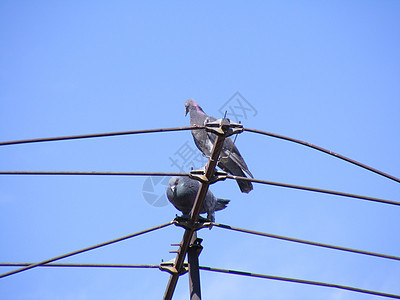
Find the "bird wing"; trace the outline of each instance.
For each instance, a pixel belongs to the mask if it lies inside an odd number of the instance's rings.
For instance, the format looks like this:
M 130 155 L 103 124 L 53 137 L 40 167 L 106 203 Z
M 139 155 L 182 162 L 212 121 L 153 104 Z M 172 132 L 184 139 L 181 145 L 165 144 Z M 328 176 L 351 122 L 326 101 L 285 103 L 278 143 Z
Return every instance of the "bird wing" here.
M 253 178 L 253 176 L 249 170 L 244 160 L 239 151 L 231 139 L 232 138 L 227 137 L 224 142 L 222 150 L 222 157 L 230 157 L 226 159 L 222 159 L 222 165 L 224 160 L 228 164 L 234 163 L 244 171 L 251 177 Z M 216 139 L 216 134 L 209 132 L 207 132 L 207 138 L 204 144 L 203 148 L 198 148 L 201 149 L 206 148 L 207 154 L 202 150 L 205 155 L 210 155 L 212 150 L 213 145 Z M 204 122 L 204 126 L 205 125 L 210 122 L 216 121 L 217 119 L 211 116 L 207 116 Z

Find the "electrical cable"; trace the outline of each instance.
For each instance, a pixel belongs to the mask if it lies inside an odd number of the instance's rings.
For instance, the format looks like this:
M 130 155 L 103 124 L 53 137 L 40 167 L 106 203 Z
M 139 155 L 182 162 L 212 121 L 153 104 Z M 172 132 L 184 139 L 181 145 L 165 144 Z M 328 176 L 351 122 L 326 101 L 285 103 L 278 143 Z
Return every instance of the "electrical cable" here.
M 187 173 L 167 172 L 111 172 L 89 171 L 91 172 L 83 171 L 0 171 L 0 175 L 75 175 L 92 175 L 115 176 L 188 176 L 191 175 Z M 400 202 L 389 200 L 353 194 L 323 189 L 309 187 L 290 184 L 276 182 L 257 179 L 245 177 L 236 176 L 232 175 L 226 175 L 226 178 L 237 180 L 241 180 L 254 182 L 264 184 L 297 189 L 316 192 L 336 195 L 339 196 L 349 197 L 359 199 L 400 206 Z
M 376 169 L 362 163 L 356 161 L 347 157 L 331 151 L 327 149 L 314 145 L 304 141 L 277 134 L 260 130 L 247 128 L 243 128 L 244 131 L 261 134 L 285 140 L 306 146 L 317 150 L 348 162 L 375 173 L 400 183 L 400 179 L 396 177 Z
M 78 263 L 49 263 L 37 267 L 77 267 L 98 268 L 155 268 L 159 269 L 159 265 L 141 264 L 92 264 L 82 263 L 76 264 Z M 14 267 L 21 266 L 19 267 L 32 265 L 34 263 L 0 263 L 0 267 Z
M 203 266 L 199 266 L 199 269 L 206 271 L 208 271 L 245 276 L 282 281 L 326 287 L 342 289 L 350 291 L 385 297 L 397 299 L 400 299 L 400 295 L 397 295 L 368 290 L 347 286 L 335 284 L 299 279 L 284 277 L 260 274 L 248 272 L 216 268 Z M 158 269 L 161 267 L 158 265 L 142 264 L 87 264 L 79 263 L 81 264 L 67 263 L 63 264 L 59 263 L 48 263 L 50 264 L 41 265 L 37 267 L 53 267 L 88 268 L 151 268 Z M 32 263 L 0 263 L 0 266 L 4 267 L 15 266 L 28 266 Z
M 166 128 L 156 129 L 138 130 L 128 131 L 114 132 L 91 134 L 76 135 L 55 137 L 43 138 L 29 139 L 19 140 L 0 142 L 0 146 L 20 144 L 34 143 L 43 142 L 57 141 L 66 140 L 80 139 L 93 138 L 115 136 L 128 135 L 148 133 L 167 132 L 173 131 L 192 130 L 204 129 L 206 127 L 196 126 L 189 126 L 185 127 Z
M 86 172 L 88 171 L 0 171 L 0 175 L 69 175 L 80 176 L 88 175 L 111 176 L 189 176 L 189 173 L 167 172 L 104 172 L 92 171 Z
M 191 175 L 187 173 L 167 172 L 111 172 L 89 171 L 91 172 L 83 171 L 0 171 L 0 175 L 75 175 L 87 175 L 120 176 L 188 176 Z M 257 179 L 245 177 L 236 176 L 232 175 L 226 175 L 226 178 L 237 180 L 241 180 L 264 184 L 277 186 L 296 189 L 322 193 L 359 199 L 400 206 L 400 202 L 389 200 L 353 194 L 329 190 L 323 189 L 290 184 L 276 182 Z
M 96 267 L 155 268 L 160 267 L 155 265 L 120 265 L 98 264 L 50 264 L 51 262 L 101 247 L 171 225 L 174 221 L 104 243 L 79 250 L 37 263 L 29 264 L 18 264 L 25 266 L 16 270 L 6 273 L 0 275 L 1 278 L 40 266 L 77 266 Z M 205 127 L 190 126 L 185 127 L 154 129 L 104 133 L 34 139 L 0 142 L 0 146 L 41 142 L 78 139 L 125 135 L 134 134 L 172 131 L 205 129 Z M 337 288 L 352 291 L 386 297 L 400 299 L 400 296 L 346 286 L 320 282 L 252 273 L 207 267 L 199 267 L 203 270 L 277 280 Z M 182 173 L 150 172 L 57 172 L 31 171 L 0 171 L 0 175 L 102 175 L 141 176 L 187 176 L 190 174 Z M 400 260 L 399 257 L 370 252 L 308 241 L 237 228 L 221 224 L 213 224 L 214 226 L 227 229 L 284 240 L 339 250 L 391 259 Z M 355 198 L 389 204 L 396 205 L 400 205 L 400 202 L 333 191 L 321 189 L 287 184 L 236 176 L 228 175 L 225 178 L 244 180 L 259 183 L 291 188 L 311 191 Z M 300 140 L 295 139 L 259 130 L 245 128 L 242 130 L 256 133 L 271 136 L 300 144 L 323 152 L 351 163 L 385 177 L 400 183 L 400 179 L 346 157 L 325 149 Z M 0 265 L 1 266 L 11 266 L 12 263 Z M 18 266 L 15 262 L 12 266 Z
M 175 223 L 172 221 L 167 223 L 160 225 L 138 232 L 122 237 L 106 242 L 92 246 L 82 249 L 65 254 L 49 259 L 36 263 L 31 264 L 27 266 L 11 271 L 6 273 L 0 274 L 0 278 L 2 278 L 21 272 L 37 267 L 43 265 L 65 258 L 69 257 L 85 252 L 105 246 L 141 235 L 152 231 L 166 227 Z
M 298 243 L 331 249 L 349 252 L 359 254 L 372 256 L 386 259 L 390 259 L 400 261 L 400 257 L 367 251 L 338 246 L 305 240 L 278 235 L 245 229 L 235 227 L 223 224 L 211 223 L 211 225 L 217 227 L 234 231 L 245 233 L 266 237 L 283 240 Z
M 226 178 L 237 180 L 241 180 L 270 185 L 296 189 L 305 190 L 315 192 L 330 194 L 338 196 L 341 196 L 365 200 L 388 204 L 400 206 L 400 202 L 389 200 L 372 197 L 365 196 L 335 191 L 317 188 L 308 187 L 304 186 L 289 184 L 282 183 L 264 180 L 255 179 L 253 178 L 243 177 L 231 175 L 227 175 Z M 0 174 L 1 176 L 1 171 Z
M 103 137 L 114 136 L 138 134 L 148 133 L 165 132 L 173 131 L 192 130 L 196 130 L 205 129 L 205 126 L 188 126 L 186 127 L 164 128 L 156 129 L 138 130 L 117 132 L 113 132 L 92 134 L 76 135 L 56 137 L 29 139 L 19 140 L 0 142 L 0 146 L 20 144 L 43 142 L 66 140 L 79 139 Z M 312 144 L 304 141 L 273 133 L 265 131 L 254 129 L 247 128 L 243 128 L 243 131 L 246 131 L 273 137 L 289 141 L 309 147 L 333 156 L 368 170 L 385 177 L 400 183 L 400 179 L 396 177 L 371 167 L 339 154 L 329 150 Z
M 223 273 L 245 276 L 260 278 L 267 279 L 297 283 L 311 285 L 326 287 L 341 289 L 349 291 L 357 292 L 372 295 L 391 298 L 400 299 L 400 295 L 385 293 L 369 290 L 363 289 L 347 286 L 335 284 L 307 280 L 292 278 L 276 276 L 260 274 L 240 271 L 235 270 L 231 270 L 216 268 L 201 266 L 199 266 L 199 269 L 202 270 Z

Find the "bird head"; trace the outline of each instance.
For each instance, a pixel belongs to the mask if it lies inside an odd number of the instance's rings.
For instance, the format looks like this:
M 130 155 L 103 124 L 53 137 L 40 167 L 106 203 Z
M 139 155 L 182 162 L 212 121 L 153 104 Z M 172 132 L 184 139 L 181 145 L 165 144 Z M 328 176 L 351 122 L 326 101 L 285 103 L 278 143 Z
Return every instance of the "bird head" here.
M 190 109 L 190 108 L 194 107 L 198 108 L 199 106 L 195 100 L 191 99 L 190 99 L 185 102 L 185 107 L 186 113 L 185 111 L 185 116 L 189 113 Z

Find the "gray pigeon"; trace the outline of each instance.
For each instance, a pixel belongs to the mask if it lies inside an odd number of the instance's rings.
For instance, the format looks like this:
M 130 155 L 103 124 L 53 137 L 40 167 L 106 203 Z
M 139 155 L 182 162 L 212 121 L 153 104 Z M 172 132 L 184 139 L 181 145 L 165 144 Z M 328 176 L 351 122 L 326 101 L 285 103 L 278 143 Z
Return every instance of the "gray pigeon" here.
M 173 176 L 169 181 L 169 185 L 167 188 L 167 196 L 169 200 L 175 207 L 177 209 L 183 212 L 183 216 L 189 216 L 190 213 L 195 201 L 198 191 L 200 187 L 200 182 L 196 180 L 192 179 L 187 176 Z M 200 213 L 207 213 L 207 219 L 212 222 L 216 221 L 215 220 L 215 211 L 225 209 L 230 200 L 220 199 L 216 198 L 210 190 L 208 190 Z
M 252 178 L 254 178 L 238 150 L 230 138 L 229 137 L 225 139 L 218 164 L 219 167 L 230 174 L 242 177 L 247 177 L 244 171 Z M 207 115 L 197 103 L 196 101 L 190 99 L 185 102 L 186 114 L 190 112 L 190 122 L 191 126 L 203 126 L 209 122 L 216 121 L 216 118 Z M 197 147 L 204 155 L 209 157 L 211 154 L 213 145 L 216 138 L 215 134 L 201 130 L 192 130 L 194 141 Z M 248 181 L 237 180 L 240 190 L 245 193 L 249 193 L 253 188 L 252 183 Z

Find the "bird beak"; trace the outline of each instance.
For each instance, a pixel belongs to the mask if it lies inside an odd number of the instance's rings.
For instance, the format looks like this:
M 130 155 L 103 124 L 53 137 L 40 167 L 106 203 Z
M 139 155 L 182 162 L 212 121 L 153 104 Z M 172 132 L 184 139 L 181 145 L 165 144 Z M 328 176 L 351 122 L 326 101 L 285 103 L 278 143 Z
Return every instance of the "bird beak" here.
M 189 111 L 189 107 L 187 106 L 184 108 L 186 109 L 185 116 L 186 117 Z

